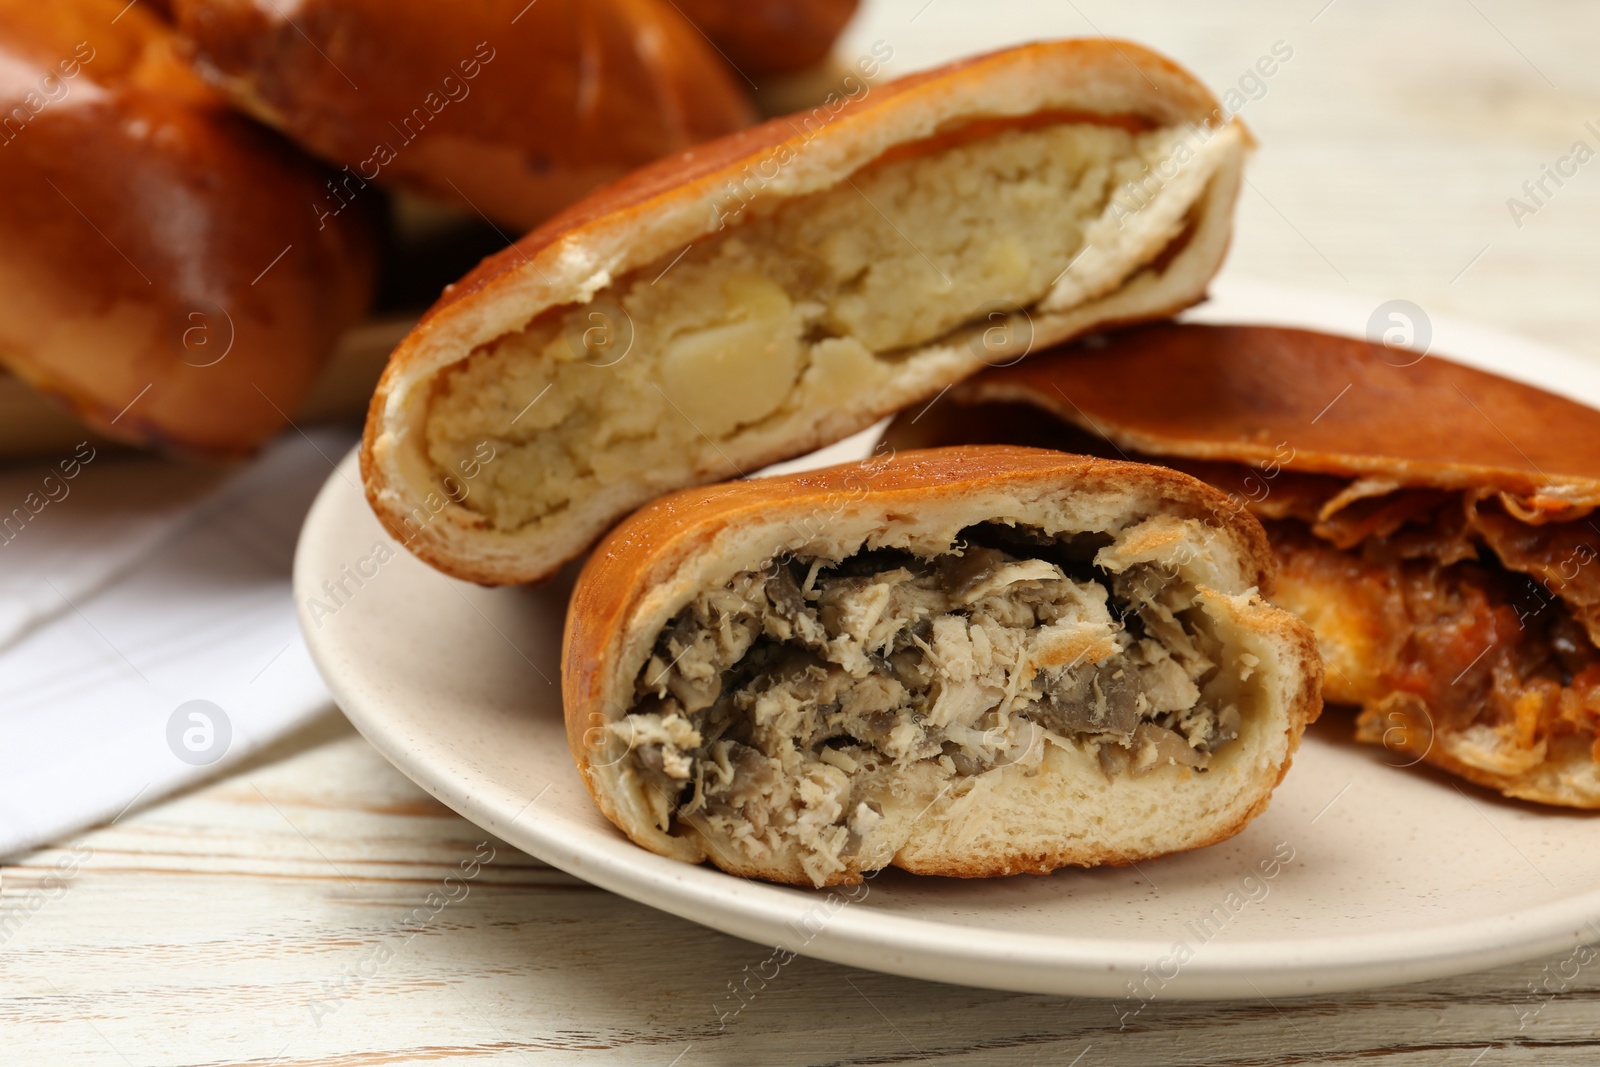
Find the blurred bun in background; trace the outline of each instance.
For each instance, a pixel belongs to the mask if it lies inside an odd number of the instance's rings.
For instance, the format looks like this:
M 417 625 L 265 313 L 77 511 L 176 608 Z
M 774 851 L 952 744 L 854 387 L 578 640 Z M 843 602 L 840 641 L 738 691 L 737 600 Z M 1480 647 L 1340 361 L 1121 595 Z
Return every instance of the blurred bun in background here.
M 834 88 L 828 53 L 857 0 L 777 0 L 739 5 L 671 0 L 479 0 L 446 5 L 387 0 L 0 0 L 0 372 L 0 457 L 53 454 L 87 437 L 202 459 L 245 457 L 288 423 L 360 417 L 389 351 L 446 283 L 560 209 L 644 164 L 751 125 L 760 106 L 807 106 Z
M 585 193 L 651 160 L 748 125 L 756 116 L 746 88 L 699 30 L 665 0 L 484 0 L 447 5 L 403 0 L 310 0 L 290 5 L 268 0 L 172 0 L 177 25 L 194 43 L 196 66 L 242 108 L 343 168 L 346 199 L 368 182 L 422 194 L 478 212 L 517 230 L 527 229 Z
M 675 6 L 704 32 L 726 59 L 747 77 L 758 80 L 766 74 L 792 74 L 821 63 L 828 56 L 837 37 L 855 13 L 859 0 L 675 0 Z
M 336 338 L 364 313 L 375 281 L 372 204 L 321 220 L 312 207 L 324 197 L 330 174 L 277 136 L 236 112 L 186 65 L 173 32 L 143 4 L 124 7 L 124 0 L 0 0 L 0 363 L 110 439 L 208 459 L 246 455 L 281 429 L 305 396 Z

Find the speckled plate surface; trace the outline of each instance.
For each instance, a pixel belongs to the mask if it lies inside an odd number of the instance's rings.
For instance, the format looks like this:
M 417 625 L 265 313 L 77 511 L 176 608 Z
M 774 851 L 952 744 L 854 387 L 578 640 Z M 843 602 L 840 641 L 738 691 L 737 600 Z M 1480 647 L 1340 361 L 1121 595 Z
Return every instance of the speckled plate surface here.
M 1548 954 L 1600 937 L 1600 827 L 1593 817 L 1511 803 L 1421 768 L 1397 769 L 1404 756 L 1348 742 L 1349 721 L 1334 711 L 1313 729 L 1268 811 L 1229 843 L 1135 867 L 972 882 L 886 873 L 854 889 L 814 891 L 764 885 L 661 858 L 631 844 L 596 811 L 567 753 L 559 694 L 558 654 L 569 579 L 540 589 L 484 589 L 447 579 L 409 556 L 387 537 L 365 504 L 353 454 L 328 481 L 307 520 L 296 558 L 296 595 L 309 649 L 341 706 L 364 735 L 403 772 L 463 816 L 530 853 L 598 886 L 739 937 L 838 962 L 920 978 L 1006 989 L 1106 997 L 1130 1020 L 1147 998 L 1271 997 L 1383 985 L 1471 971 Z M 1436 318 L 1430 326 L 1434 350 L 1600 406 L 1600 368 L 1528 342 Z M 1287 323 L 1360 335 L 1380 302 L 1233 281 L 1219 283 L 1200 320 Z M 851 459 L 859 440 L 831 449 L 834 459 Z

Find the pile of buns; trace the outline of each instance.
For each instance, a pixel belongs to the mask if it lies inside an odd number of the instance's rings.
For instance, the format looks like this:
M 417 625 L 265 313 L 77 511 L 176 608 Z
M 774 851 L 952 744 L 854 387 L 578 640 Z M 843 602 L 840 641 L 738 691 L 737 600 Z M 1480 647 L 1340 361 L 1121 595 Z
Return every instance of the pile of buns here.
M 0 180 L 6 194 L 0 207 L 0 366 L 62 405 L 101 436 L 190 457 L 226 459 L 247 455 L 284 427 L 304 401 L 336 340 L 368 311 L 378 275 L 387 189 L 407 192 L 519 231 L 643 163 L 746 127 L 756 118 L 752 87 L 820 60 L 853 12 L 856 0 L 772 0 L 740 5 L 638 0 L 490 0 L 450 8 L 373 0 L 145 0 L 0 0 Z
M 1515 798 L 1600 808 L 1600 450 L 1594 411 L 1442 361 L 1309 332 L 1165 322 L 1203 298 L 1225 255 L 1252 136 L 1191 74 L 1135 43 L 1092 40 L 1033 43 L 890 81 L 876 47 L 854 64 L 847 93 L 755 126 L 752 86 L 821 60 L 855 5 L 827 0 L 728 5 L 685 0 L 495 0 L 438 13 L 366 0 L 195 0 L 136 6 L 77 0 L 50 7 L 0 0 L 0 50 L 39 85 L 18 89 L 0 150 L 7 256 L 0 361 L 110 435 L 198 456 L 244 455 L 285 424 L 336 334 L 361 314 L 375 283 L 382 188 L 408 190 L 527 233 L 450 286 L 396 348 L 371 399 L 360 458 L 369 503 L 396 540 L 443 573 L 492 586 L 542 581 L 579 566 L 566 622 L 562 690 L 571 753 L 601 813 L 644 849 L 743 875 L 811 886 L 855 882 L 884 867 L 966 878 L 1138 861 L 1223 840 L 1263 811 L 1326 696 L 1359 707 L 1356 736 Z M 869 459 L 802 475 L 751 475 L 894 418 Z

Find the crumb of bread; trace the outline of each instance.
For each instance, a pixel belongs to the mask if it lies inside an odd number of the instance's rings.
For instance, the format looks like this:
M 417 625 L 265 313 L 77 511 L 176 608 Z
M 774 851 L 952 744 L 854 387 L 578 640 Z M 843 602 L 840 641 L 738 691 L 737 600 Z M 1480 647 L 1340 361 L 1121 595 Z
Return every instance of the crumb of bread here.
M 585 305 L 559 309 L 484 347 L 441 377 L 425 421 L 427 455 L 440 472 L 454 471 L 488 441 L 496 451 L 462 504 L 499 531 L 514 531 L 549 523 L 575 501 L 632 478 L 664 488 L 720 466 L 719 447 L 882 389 L 909 353 L 993 312 L 1078 301 L 1109 291 L 1158 255 L 1182 230 L 1186 206 L 1201 195 L 1205 168 L 1196 165 L 1129 224 L 1113 198 L 1168 157 L 1181 133 L 1170 128 L 1138 133 L 1110 126 L 1071 123 L 1006 132 L 927 154 L 867 167 L 847 183 L 776 206 L 753 204 L 737 223 L 706 238 L 681 255 L 617 280 Z

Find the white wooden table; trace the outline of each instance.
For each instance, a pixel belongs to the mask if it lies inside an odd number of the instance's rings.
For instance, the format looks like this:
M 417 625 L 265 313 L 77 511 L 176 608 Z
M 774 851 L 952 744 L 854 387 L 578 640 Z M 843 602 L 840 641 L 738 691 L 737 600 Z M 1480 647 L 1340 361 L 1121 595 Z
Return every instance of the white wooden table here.
M 768 951 L 586 886 L 488 837 L 413 787 L 333 712 L 230 777 L 35 855 L 3 871 L 6 904 L 27 914 L 0 949 L 0 1061 L 8 1065 L 185 1064 L 567 1063 L 713 1064 L 1035 1063 L 1095 1065 L 1311 1063 L 1362 1059 L 1386 1064 L 1593 1064 L 1600 1059 L 1600 967 L 1589 965 L 1569 981 L 1550 960 L 1449 981 L 1342 996 L 1219 1004 L 1155 1004 L 1120 1031 L 1116 1004 L 924 984 L 798 958 L 723 1027 L 730 985 L 767 958 Z M 464 887 L 445 878 L 493 852 Z M 46 882 L 65 856 L 80 860 L 75 876 Z M 1527 990 L 1546 983 L 1559 994 L 1541 1000 Z M 25 903 L 35 888 L 45 900 L 32 912 Z
M 429 798 L 389 766 L 331 710 L 320 722 L 223 778 L 0 869 L 0 1062 L 7 1065 L 505 1063 L 858 1063 L 1245 1064 L 1376 1061 L 1386 1064 L 1592 1064 L 1600 1062 L 1600 959 L 1562 957 L 1450 981 L 1299 1001 L 1154 1005 L 1123 1031 L 1111 1003 L 959 989 L 797 959 L 725 1027 L 717 1018 L 730 986 L 767 951 L 590 888 L 488 837 Z M 1222 90 L 1282 40 L 1295 51 L 1242 112 L 1264 142 L 1242 204 L 1231 271 L 1417 304 L 1525 333 L 1599 360 L 1600 161 L 1589 163 L 1516 224 L 1506 201 L 1581 140 L 1600 150 L 1600 77 L 1600 4 L 1570 0 L 1296 0 L 1291 2 L 895 0 L 873 4 L 842 46 L 846 55 L 887 40 L 901 69 L 1028 37 L 1103 33 L 1145 40 L 1189 64 Z M 463 890 L 444 877 L 493 853 Z

